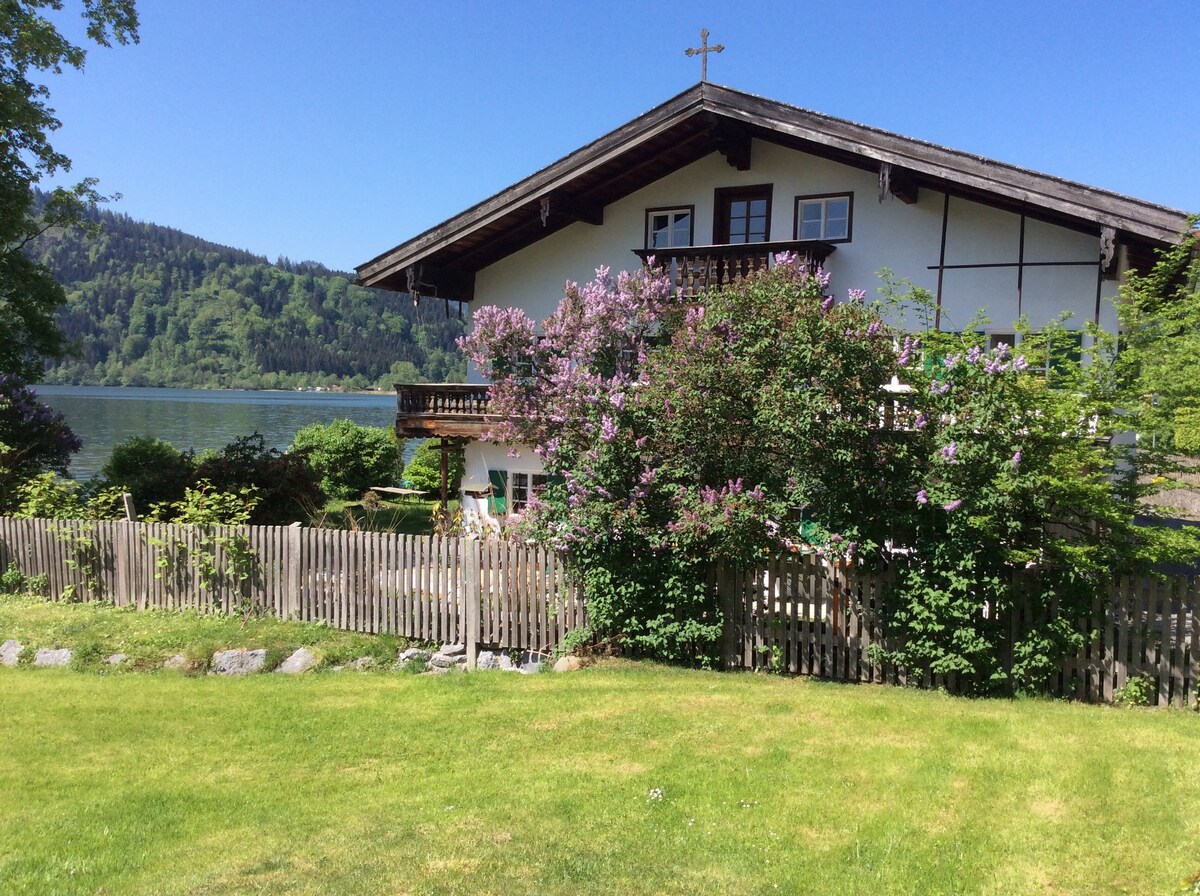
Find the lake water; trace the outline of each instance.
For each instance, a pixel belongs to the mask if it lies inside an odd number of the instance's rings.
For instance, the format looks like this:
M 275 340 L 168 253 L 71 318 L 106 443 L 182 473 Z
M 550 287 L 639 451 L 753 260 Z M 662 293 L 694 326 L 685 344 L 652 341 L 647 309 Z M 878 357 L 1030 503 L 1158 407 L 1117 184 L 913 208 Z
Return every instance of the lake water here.
M 182 450 L 220 449 L 238 437 L 260 432 L 270 448 L 287 449 L 297 430 L 305 426 L 345 418 L 366 426 L 391 427 L 395 423 L 396 401 L 393 393 L 364 394 L 178 389 L 127 387 L 81 387 L 40 385 L 34 387 L 43 400 L 64 415 L 69 426 L 84 442 L 83 448 L 72 460 L 70 475 L 82 481 L 96 474 L 109 457 L 114 445 L 136 435 L 150 435 L 168 441 Z

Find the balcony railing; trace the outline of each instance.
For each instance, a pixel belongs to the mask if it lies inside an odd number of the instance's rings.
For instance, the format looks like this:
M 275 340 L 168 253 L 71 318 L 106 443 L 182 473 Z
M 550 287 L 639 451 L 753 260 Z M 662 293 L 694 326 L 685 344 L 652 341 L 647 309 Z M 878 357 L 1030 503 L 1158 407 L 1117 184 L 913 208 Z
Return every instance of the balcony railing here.
M 663 249 L 633 249 L 644 263 L 653 256 L 656 266 L 666 269 L 673 278 L 676 287 L 683 296 L 699 296 L 711 289 L 717 289 L 758 270 L 772 266 L 776 255 L 782 252 L 792 253 L 812 269 L 819 267 L 837 247 L 831 243 L 809 240 L 791 240 L 755 243 L 698 246 Z
M 397 433 L 404 437 L 476 438 L 488 428 L 493 419 L 488 416 L 488 386 L 473 384 L 396 384 L 397 400 Z

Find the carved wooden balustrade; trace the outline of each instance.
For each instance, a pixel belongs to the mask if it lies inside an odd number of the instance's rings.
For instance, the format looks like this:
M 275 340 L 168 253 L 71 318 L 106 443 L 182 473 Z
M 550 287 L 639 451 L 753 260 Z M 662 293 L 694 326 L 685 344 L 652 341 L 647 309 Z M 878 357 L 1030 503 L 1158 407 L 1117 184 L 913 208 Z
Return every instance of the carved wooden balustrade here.
M 396 384 L 397 400 L 397 434 L 404 437 L 476 438 L 488 428 L 493 419 L 488 414 L 489 390 L 487 385 L 471 384 Z
M 655 266 L 667 270 L 673 278 L 676 288 L 685 296 L 698 296 L 772 265 L 777 254 L 787 252 L 794 254 L 813 270 L 820 266 L 836 248 L 832 243 L 809 240 L 789 240 L 743 244 L 734 244 L 682 247 L 669 249 L 636 249 L 632 251 L 645 263 L 653 257 Z

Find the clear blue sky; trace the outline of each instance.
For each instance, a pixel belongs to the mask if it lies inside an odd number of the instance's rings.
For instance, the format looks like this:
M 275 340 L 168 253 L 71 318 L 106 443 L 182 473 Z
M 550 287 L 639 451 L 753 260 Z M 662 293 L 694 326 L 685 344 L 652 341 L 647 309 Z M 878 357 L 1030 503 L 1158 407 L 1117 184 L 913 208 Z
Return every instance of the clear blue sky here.
M 1185 210 L 1200 211 L 1200 16 L 1193 0 L 1141 3 L 1065 0 L 1030 2 L 635 2 L 366 2 L 362 0 L 142 0 L 141 45 L 91 50 L 85 72 L 51 77 L 52 103 L 63 123 L 54 144 L 75 161 L 72 177 L 97 176 L 104 191 L 124 194 L 117 211 L 271 257 L 314 260 L 344 271 L 455 214 L 677 94 L 700 80 L 699 60 L 684 57 L 705 26 L 726 50 L 710 57 L 709 80 L 734 88 Z

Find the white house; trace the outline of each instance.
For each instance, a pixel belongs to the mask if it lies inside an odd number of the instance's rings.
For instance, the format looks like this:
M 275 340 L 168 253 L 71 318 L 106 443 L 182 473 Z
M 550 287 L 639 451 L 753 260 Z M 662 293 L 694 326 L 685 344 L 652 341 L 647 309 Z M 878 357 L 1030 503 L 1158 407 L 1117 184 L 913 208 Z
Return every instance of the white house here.
M 1115 330 L 1114 298 L 1125 271 L 1149 265 L 1156 248 L 1177 241 L 1188 220 L 1183 212 L 703 82 L 542 170 L 357 268 L 359 283 L 450 301 L 523 307 L 537 321 L 555 309 L 566 280 L 588 281 L 601 264 L 616 270 L 635 268 L 646 254 L 671 259 L 681 287 L 695 292 L 765 263 L 778 251 L 792 251 L 824 265 L 840 294 L 851 286 L 873 291 L 882 266 L 934 294 L 939 327 L 958 331 L 982 308 L 990 319 L 989 338 L 1013 343 L 1013 321 L 1025 314 L 1034 330 L 1067 311 L 1080 328 L 1087 320 Z M 444 450 L 465 445 L 464 509 L 516 512 L 540 482 L 541 465 L 530 450 L 511 458 L 506 448 L 477 441 L 487 426 L 487 390 L 476 372 L 470 385 L 398 385 L 397 431 L 404 436 L 441 437 Z

